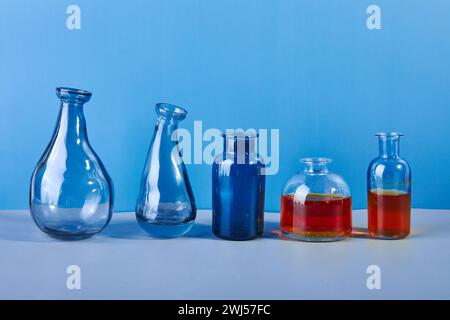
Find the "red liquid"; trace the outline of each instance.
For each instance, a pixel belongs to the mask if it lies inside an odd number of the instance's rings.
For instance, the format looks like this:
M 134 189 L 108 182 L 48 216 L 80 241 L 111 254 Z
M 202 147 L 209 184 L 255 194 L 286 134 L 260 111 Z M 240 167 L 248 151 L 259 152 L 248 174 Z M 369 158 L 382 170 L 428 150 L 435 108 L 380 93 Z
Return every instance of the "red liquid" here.
M 373 190 L 368 193 L 368 227 L 370 235 L 377 238 L 389 238 L 393 239 L 398 238 L 404 238 L 410 233 L 411 199 L 410 193 L 405 193 L 394 191 Z
M 352 229 L 352 204 L 351 197 L 344 198 L 331 195 L 313 195 L 309 194 L 306 200 L 297 200 L 296 202 L 292 196 L 282 196 L 281 201 L 281 229 L 290 236 L 299 240 L 314 241 L 327 241 L 338 240 L 350 236 Z

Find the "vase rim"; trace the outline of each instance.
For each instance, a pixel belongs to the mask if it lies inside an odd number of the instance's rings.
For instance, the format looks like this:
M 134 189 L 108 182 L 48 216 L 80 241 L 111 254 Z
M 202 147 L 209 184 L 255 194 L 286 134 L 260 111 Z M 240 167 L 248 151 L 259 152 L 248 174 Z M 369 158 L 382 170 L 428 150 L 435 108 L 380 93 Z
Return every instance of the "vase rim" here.
M 86 90 L 69 87 L 57 87 L 57 91 L 59 94 L 66 95 L 64 94 L 78 95 L 91 96 L 92 94 L 91 92 Z
M 308 157 L 306 158 L 302 158 L 300 159 L 300 163 L 305 164 L 328 164 L 334 161 L 330 158 L 322 157 Z
M 259 137 L 259 133 L 247 133 L 238 131 L 238 132 L 227 133 L 227 132 L 221 134 L 222 137 L 225 138 L 229 139 L 234 138 L 238 139 L 238 140 L 247 138 L 252 139 L 257 138 Z
M 379 132 L 375 134 L 375 136 L 383 138 L 395 138 L 402 137 L 403 135 L 402 133 L 396 132 Z
M 56 90 L 57 97 L 64 101 L 77 104 L 83 104 L 90 100 L 92 93 L 86 90 L 68 87 L 57 87 Z
M 173 104 L 167 103 L 157 103 L 156 105 L 157 109 L 161 109 L 165 111 L 166 112 L 179 115 L 185 115 L 188 113 L 186 109 L 183 108 Z

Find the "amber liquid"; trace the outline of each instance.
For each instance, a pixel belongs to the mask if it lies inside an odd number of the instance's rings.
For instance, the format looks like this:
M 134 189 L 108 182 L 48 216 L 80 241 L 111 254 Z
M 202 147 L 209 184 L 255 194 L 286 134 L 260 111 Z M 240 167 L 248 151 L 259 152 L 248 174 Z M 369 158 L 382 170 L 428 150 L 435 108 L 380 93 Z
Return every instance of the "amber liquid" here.
M 340 197 L 332 195 L 309 195 L 305 200 L 296 200 L 291 196 L 282 196 L 281 201 L 281 223 L 280 221 L 281 230 L 288 236 L 297 240 L 312 241 L 328 241 L 341 240 L 351 235 L 352 226 L 352 204 L 351 197 Z
M 388 239 L 397 239 L 406 237 L 410 232 L 411 204 L 411 198 L 410 193 L 404 193 L 397 191 L 371 190 L 368 194 L 368 225 L 369 233 L 372 237 Z

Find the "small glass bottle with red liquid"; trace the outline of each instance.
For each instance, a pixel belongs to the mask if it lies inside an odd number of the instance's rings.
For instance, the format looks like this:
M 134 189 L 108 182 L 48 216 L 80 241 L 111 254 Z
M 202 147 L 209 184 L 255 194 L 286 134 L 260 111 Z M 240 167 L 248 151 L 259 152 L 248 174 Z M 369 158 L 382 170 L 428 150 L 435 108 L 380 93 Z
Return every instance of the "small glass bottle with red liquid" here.
M 292 239 L 304 241 L 332 241 L 343 240 L 351 235 L 352 227 L 352 202 L 350 190 L 343 178 L 333 173 L 329 172 L 328 165 L 332 160 L 325 158 L 305 158 L 300 161 L 304 166 L 304 170 L 294 175 L 287 183 L 284 188 L 281 199 L 281 216 L 280 225 L 282 233 Z
M 395 132 L 376 134 L 379 142 L 379 156 L 372 161 L 369 166 L 367 175 L 368 195 L 368 230 L 371 237 L 379 239 L 401 239 L 409 235 L 410 231 L 411 209 L 411 170 L 409 164 L 399 156 L 399 139 L 403 135 Z

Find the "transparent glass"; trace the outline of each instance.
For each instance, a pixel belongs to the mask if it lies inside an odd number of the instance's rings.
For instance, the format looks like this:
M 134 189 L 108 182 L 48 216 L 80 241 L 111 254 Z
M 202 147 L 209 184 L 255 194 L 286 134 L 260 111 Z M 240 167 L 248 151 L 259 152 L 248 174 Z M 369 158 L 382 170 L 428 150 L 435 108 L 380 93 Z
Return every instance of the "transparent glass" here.
M 83 109 L 84 104 L 90 100 L 91 92 L 70 88 L 57 88 L 57 95 L 61 101 L 59 117 L 53 137 L 40 160 L 31 178 L 30 195 L 30 211 L 35 222 L 42 231 L 55 238 L 69 240 L 75 240 L 88 238 L 101 231 L 106 227 L 112 217 L 113 197 L 113 190 L 111 181 L 101 161 L 92 148 L 88 140 Z
M 237 134 L 223 135 L 224 143 L 223 153 L 218 155 L 215 159 L 212 170 L 212 210 L 213 218 L 212 222 L 214 234 L 222 238 L 230 240 L 249 240 L 255 238 L 263 233 L 264 215 L 264 200 L 265 186 L 264 163 L 256 151 L 258 135 L 238 133 Z
M 182 236 L 192 228 L 196 215 L 195 201 L 185 166 L 182 160 L 177 137 L 178 123 L 186 117 L 187 111 L 177 106 L 164 103 L 160 103 L 156 105 L 157 120 L 153 136 L 142 176 L 141 185 L 135 211 L 137 220 L 142 229 L 150 235 L 155 237 L 168 238 Z
M 411 170 L 407 161 L 399 156 L 399 142 L 401 134 L 394 132 L 377 134 L 379 145 L 379 153 L 378 157 L 372 160 L 368 168 L 367 177 L 368 207 L 368 229 L 369 233 L 373 238 L 384 239 L 400 239 L 410 235 L 411 205 Z
M 352 227 L 352 202 L 350 190 L 343 178 L 333 173 L 329 172 L 328 165 L 332 160 L 325 158 L 306 158 L 301 160 L 304 170 L 294 175 L 287 183 L 284 188 L 281 199 L 281 217 L 280 226 L 283 233 L 290 238 L 303 241 L 332 241 L 343 240 L 351 235 Z

